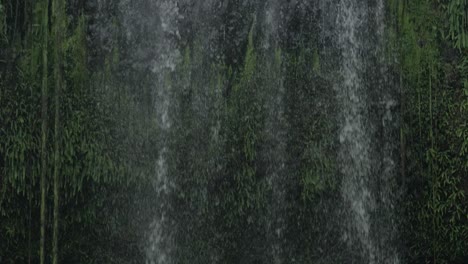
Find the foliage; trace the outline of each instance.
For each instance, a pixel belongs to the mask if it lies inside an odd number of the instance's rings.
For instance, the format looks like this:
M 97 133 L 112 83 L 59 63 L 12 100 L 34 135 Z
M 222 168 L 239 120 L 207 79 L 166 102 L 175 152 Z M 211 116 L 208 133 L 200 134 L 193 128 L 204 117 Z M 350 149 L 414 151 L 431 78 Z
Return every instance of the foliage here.
M 466 139 L 463 135 L 466 128 L 466 117 L 464 86 L 466 71 L 464 64 L 466 53 L 460 51 L 464 46 L 465 14 L 461 14 L 459 8 L 463 10 L 464 1 L 450 1 L 447 7 L 446 3 L 434 4 L 424 1 L 415 1 L 407 2 L 399 1 L 398 26 L 401 31 L 399 40 L 400 46 L 399 51 L 402 76 L 403 124 L 406 146 L 405 157 L 407 165 L 404 169 L 407 176 L 407 194 L 404 199 L 408 226 L 403 229 L 409 251 L 408 255 L 412 262 L 461 263 L 466 260 L 467 252 L 466 236 L 468 231 L 466 195 L 467 187 L 464 178 L 466 174 L 466 153 L 463 146 L 467 144 Z M 445 40 L 447 35 L 451 36 L 450 41 Z M 451 46 L 460 49 L 455 51 Z
M 60 168 L 62 197 L 60 210 L 61 214 L 60 227 L 62 233 L 60 240 L 61 258 L 81 263 L 96 259 L 97 250 L 87 245 L 93 240 L 103 248 L 98 253 L 105 255 L 106 238 L 115 235 L 116 230 L 111 231 L 108 227 L 112 225 L 120 225 L 120 231 L 124 228 L 120 221 L 109 222 L 102 220 L 112 216 L 123 215 L 128 208 L 124 208 L 122 212 L 108 211 L 102 209 L 120 192 L 104 195 L 109 189 L 119 190 L 120 186 L 133 186 L 127 176 L 128 171 L 120 159 L 122 155 L 110 146 L 115 145 L 115 137 L 112 133 L 112 129 L 117 126 L 115 117 L 105 112 L 106 105 L 101 96 L 92 86 L 88 62 L 85 15 L 69 19 L 63 45 L 65 86 L 61 101 L 62 136 L 63 146 L 60 155 Z M 32 8 L 32 17 L 19 17 L 25 21 L 17 21 L 18 25 L 25 25 L 24 34 L 14 34 L 13 30 L 19 30 L 2 24 L 2 48 L 4 42 L 13 43 L 13 36 L 23 38 L 8 47 L 11 51 L 1 58 L 0 121 L 0 187 L 0 236 L 2 240 L 1 257 L 9 263 L 37 261 L 39 227 L 38 216 L 39 212 L 40 130 L 41 119 L 40 114 L 40 73 L 44 67 L 41 63 L 42 58 L 41 35 L 35 26 L 42 20 L 41 1 L 31 7 L 23 3 L 9 8 Z M 52 176 L 52 147 L 53 133 L 48 133 L 47 156 L 47 178 Z M 46 198 L 48 208 L 52 208 L 52 194 L 48 192 Z M 51 225 L 50 214 L 47 218 L 47 231 Z M 95 230 L 96 225 L 107 226 L 102 230 Z M 48 250 L 51 241 L 47 234 L 46 241 Z M 49 123 L 53 125 L 53 115 L 49 115 Z M 54 93 L 52 80 L 48 89 Z M 1 10 L 1 21 L 7 21 Z M 53 52 L 53 46 L 47 51 Z
M 125 39 L 125 32 L 117 17 L 106 18 L 108 47 L 95 47 L 100 39 L 91 33 L 99 16 L 86 9 L 75 10 L 75 3 L 67 2 L 67 16 L 62 46 L 64 86 L 60 102 L 61 137 L 60 164 L 60 257 L 70 263 L 139 263 L 144 262 L 148 227 L 167 201 L 167 228 L 177 245 L 171 254 L 176 263 L 228 263 L 267 262 L 282 255 L 295 256 L 295 263 L 334 263 L 327 251 L 339 249 L 342 234 L 336 223 L 342 215 L 339 172 L 337 168 L 336 98 L 332 80 L 337 73 L 331 69 L 336 59 L 320 38 L 321 27 L 307 11 L 291 17 L 278 34 L 286 35 L 272 47 L 262 45 L 261 21 L 245 15 L 252 3 L 238 7 L 230 2 L 227 8 L 233 13 L 224 21 L 230 43 L 220 48 L 226 57 L 214 59 L 204 37 L 182 36 L 178 47 L 183 53 L 173 69 L 155 73 L 151 69 L 133 65 L 129 57 L 140 49 Z M 400 78 L 401 100 L 401 176 L 403 184 L 401 236 L 407 250 L 404 261 L 411 263 L 465 263 L 468 255 L 468 206 L 467 202 L 468 144 L 468 65 L 467 0 L 393 0 L 388 2 L 389 20 L 387 59 L 395 78 Z M 39 234 L 41 127 L 41 74 L 44 69 L 53 69 L 54 62 L 42 65 L 42 45 L 43 1 L 0 3 L 0 249 L 0 257 L 8 263 L 37 262 Z M 161 129 L 155 104 L 155 90 L 166 88 L 169 100 L 168 115 L 173 121 L 170 130 Z M 155 186 L 156 164 L 165 146 L 169 183 L 169 193 L 159 194 Z M 52 179 L 54 134 L 51 129 L 47 138 L 47 178 Z M 53 195 L 49 184 L 46 203 L 52 209 Z M 55 95 L 54 76 L 50 73 L 50 98 Z M 55 47 L 51 37 L 46 52 L 53 54 Z M 51 229 L 50 212 L 47 216 L 47 231 Z M 120 11 L 112 8 L 109 15 L 117 16 Z M 55 120 L 51 114 L 48 121 L 52 128 Z M 21 10 L 16 22 L 13 10 Z M 240 34 L 248 36 L 236 43 Z M 280 249 L 276 254 L 270 244 Z
M 448 27 L 449 27 L 448 35 L 453 42 L 454 46 L 459 49 L 468 48 L 468 1 L 464 0 L 451 0 L 449 1 L 443 1 L 442 8 L 446 9 L 448 19 L 449 23 Z

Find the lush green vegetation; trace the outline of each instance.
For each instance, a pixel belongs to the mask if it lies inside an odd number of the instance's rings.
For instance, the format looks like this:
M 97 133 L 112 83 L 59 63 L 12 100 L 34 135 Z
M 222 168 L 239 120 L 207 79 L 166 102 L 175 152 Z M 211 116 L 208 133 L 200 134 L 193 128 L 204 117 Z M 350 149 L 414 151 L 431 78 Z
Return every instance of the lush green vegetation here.
M 411 261 L 421 263 L 462 263 L 467 261 L 468 210 L 466 192 L 468 188 L 467 173 L 467 136 L 468 70 L 467 66 L 468 52 L 466 40 L 467 22 L 467 1 L 392 1 L 392 12 L 395 16 L 395 41 L 398 50 L 400 65 L 402 109 L 401 113 L 403 120 L 401 129 L 403 174 L 407 191 L 405 202 L 405 212 L 407 221 L 404 234 Z
M 121 38 L 124 30 L 115 17 L 109 19 L 116 44 L 109 49 L 96 50 L 89 35 L 93 12 L 83 8 L 85 2 L 57 0 L 24 1 L 2 0 L 0 4 L 0 263 L 143 263 L 145 256 L 145 239 L 160 198 L 154 195 L 153 183 L 162 133 L 155 117 L 151 87 L 157 81 L 151 72 L 132 68 L 122 59 L 129 48 Z M 336 142 L 332 84 L 328 83 L 329 66 L 320 57 L 318 37 L 314 33 L 314 22 L 305 29 L 301 41 L 280 43 L 269 50 L 262 49 L 253 17 L 243 22 L 251 27 L 242 49 L 240 62 L 234 63 L 231 56 L 222 61 L 207 59 L 198 39 L 182 44 L 183 58 L 172 72 L 163 77 L 165 85 L 170 86 L 173 100 L 171 104 L 172 132 L 165 139 L 168 149 L 168 172 L 177 191 L 163 198 L 172 201 L 167 215 L 178 223 L 173 235 L 179 243 L 175 253 L 178 263 L 205 263 L 208 258 L 224 263 L 268 263 L 266 240 L 274 240 L 271 231 L 281 224 L 269 222 L 272 203 L 287 227 L 279 246 L 298 263 L 314 263 L 318 255 L 327 255 L 327 249 L 344 246 L 335 244 L 341 234 L 335 230 L 331 218 L 339 218 L 339 210 L 333 202 L 340 197 L 336 169 Z M 400 181 L 402 186 L 400 236 L 405 263 L 468 263 L 468 78 L 468 0 L 393 0 L 388 2 L 387 53 L 395 80 L 400 89 Z M 284 179 L 282 201 L 276 201 L 275 184 L 267 181 L 273 169 Z M 288 126 L 273 126 L 275 118 L 287 120 Z M 288 25 L 291 31 L 297 30 L 298 17 Z M 278 102 L 275 93 L 282 92 L 283 101 Z M 285 152 L 283 159 L 271 153 Z

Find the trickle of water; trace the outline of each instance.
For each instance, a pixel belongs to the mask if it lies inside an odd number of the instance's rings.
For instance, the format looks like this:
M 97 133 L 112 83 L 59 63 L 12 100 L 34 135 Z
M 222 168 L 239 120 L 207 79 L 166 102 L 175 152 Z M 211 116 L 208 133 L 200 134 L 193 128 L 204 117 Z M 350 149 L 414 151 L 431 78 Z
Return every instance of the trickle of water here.
M 376 179 L 394 177 L 394 163 L 389 148 L 380 161 L 374 157 L 379 144 L 388 145 L 383 138 L 377 138 L 375 132 L 376 126 L 382 125 L 385 131 L 386 123 L 392 123 L 391 108 L 396 103 L 390 97 L 388 92 L 380 89 L 384 87 L 373 87 L 366 79 L 366 75 L 377 74 L 376 79 L 383 79 L 383 69 L 374 69 L 373 73 L 368 70 L 373 67 L 368 63 L 374 56 L 380 56 L 382 41 L 384 34 L 384 6 L 383 1 L 378 1 L 374 7 L 364 1 L 350 0 L 340 0 L 337 22 L 338 28 L 338 41 L 342 57 L 341 69 L 342 81 L 336 87 L 340 109 L 341 128 L 339 133 L 341 169 L 343 180 L 341 190 L 348 217 L 344 238 L 352 248 L 361 251 L 361 262 L 370 264 L 379 263 L 399 263 L 398 256 L 392 248 L 392 244 L 381 245 L 388 241 L 391 234 L 382 233 L 382 230 L 396 231 L 391 227 L 379 227 L 383 223 L 375 215 L 379 213 L 389 218 L 391 213 L 383 212 L 382 206 L 391 207 L 391 184 L 383 185 L 381 180 L 377 189 L 375 183 Z M 374 124 L 371 116 L 380 108 L 384 108 L 385 113 L 381 117 L 383 124 Z M 381 90 L 384 102 L 374 103 L 371 89 Z M 373 21 L 377 32 L 370 32 Z M 382 67 L 382 60 L 378 60 L 378 67 Z
M 183 18 L 179 13 L 177 1 L 168 0 L 160 1 L 133 1 L 121 0 L 118 7 L 123 15 L 123 25 L 126 31 L 127 41 L 132 47 L 131 67 L 149 73 L 153 82 L 152 93 L 155 116 L 154 121 L 158 127 L 158 146 L 159 150 L 158 159 L 154 161 L 155 175 L 153 183 L 154 189 L 154 199 L 158 201 L 154 219 L 149 228 L 148 243 L 146 250 L 146 264 L 166 264 L 173 263 L 172 254 L 175 243 L 172 234 L 173 221 L 168 215 L 168 211 L 172 208 L 168 198 L 173 194 L 175 184 L 168 173 L 168 156 L 171 151 L 168 140 L 173 124 L 171 109 L 173 98 L 171 83 L 167 81 L 169 74 L 175 71 L 177 65 L 181 59 L 181 55 L 176 43 L 180 38 L 178 21 Z

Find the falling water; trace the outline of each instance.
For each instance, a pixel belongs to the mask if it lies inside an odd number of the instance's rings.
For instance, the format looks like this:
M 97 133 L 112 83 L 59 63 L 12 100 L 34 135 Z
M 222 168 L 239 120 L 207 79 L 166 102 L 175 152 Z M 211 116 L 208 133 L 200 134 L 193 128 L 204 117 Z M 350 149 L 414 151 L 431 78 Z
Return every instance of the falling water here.
M 394 113 L 398 101 L 385 58 L 385 0 L 368 1 L 356 0 L 287 1 L 275 0 L 211 1 L 174 0 L 121 0 L 117 3 L 127 49 L 123 61 L 128 68 L 148 76 L 151 106 L 148 119 L 156 128 L 157 154 L 153 161 L 153 187 L 154 213 L 145 238 L 146 264 L 177 264 L 183 254 L 192 255 L 194 263 L 221 263 L 222 255 L 241 256 L 235 259 L 249 263 L 347 263 L 396 264 L 400 263 L 395 241 L 397 237 L 394 190 L 398 164 L 394 156 L 398 121 Z M 264 118 L 257 133 L 261 136 L 256 172 L 261 179 L 255 184 L 263 184 L 268 191 L 263 197 L 267 204 L 241 219 L 237 230 L 228 229 L 224 215 L 230 208 L 221 208 L 219 182 L 229 182 L 230 170 L 238 169 L 226 165 L 230 150 L 226 146 L 229 125 L 226 115 L 232 85 L 241 75 L 232 68 L 241 70 L 250 29 L 254 36 L 254 46 L 263 76 L 254 93 Z M 330 160 L 327 172 L 318 170 L 315 184 L 323 188 L 314 197 L 316 219 L 300 219 L 298 208 L 306 203 L 302 197 L 302 176 L 296 171 L 302 165 L 303 151 L 318 165 L 323 159 Z M 304 62 L 306 69 L 314 73 L 300 95 L 290 78 L 302 78 L 293 67 L 300 48 L 314 54 L 313 63 Z M 300 238 L 314 246 L 305 257 L 294 248 L 302 245 L 294 240 L 305 224 L 315 225 L 309 233 Z M 313 127 L 321 122 L 328 128 L 319 139 L 301 133 L 305 126 Z M 294 136 L 316 140 L 308 146 L 289 148 Z M 226 252 L 223 236 L 236 239 L 236 245 L 244 247 L 234 252 Z M 189 242 L 199 235 L 203 236 L 206 252 Z M 311 115 L 322 119 L 310 125 L 299 115 Z M 181 177 L 193 175 L 201 178 L 187 183 Z M 295 112 L 290 109 L 308 109 L 314 112 Z M 252 229 L 258 237 L 250 241 Z
M 174 190 L 174 184 L 168 172 L 168 156 L 171 150 L 168 143 L 173 123 L 171 118 L 172 90 L 171 84 L 168 80 L 168 76 L 174 71 L 181 58 L 180 52 L 177 48 L 177 41 L 180 37 L 178 23 L 180 16 L 176 1 L 132 1 L 122 0 L 119 5 L 119 9 L 123 15 L 123 21 L 127 41 L 132 47 L 131 67 L 139 71 L 146 71 L 153 83 L 151 88 L 154 107 L 154 117 L 153 121 L 158 127 L 158 158 L 154 162 L 154 199 L 160 201 L 157 206 L 154 218 L 149 228 L 147 254 L 147 264 L 164 264 L 173 263 L 171 256 L 174 245 L 172 228 L 174 224 L 168 213 L 171 209 L 171 204 L 167 201 Z
M 180 59 L 180 54 L 176 46 L 176 40 L 180 37 L 177 24 L 179 17 L 178 7 L 175 1 L 162 1 L 157 3 L 155 12 L 160 21 L 158 36 L 153 46 L 158 49 L 151 70 L 156 75 L 157 81 L 155 84 L 155 102 L 157 121 L 159 125 L 160 136 L 160 150 L 158 159 L 156 163 L 156 176 L 154 184 L 157 194 L 156 198 L 162 201 L 160 205 L 154 221 L 150 228 L 151 232 L 149 237 L 150 243 L 147 255 L 147 263 L 152 264 L 169 264 L 174 262 L 171 258 L 173 244 L 173 240 L 171 227 L 173 226 L 172 219 L 168 219 L 167 212 L 169 205 L 166 201 L 173 190 L 173 183 L 168 173 L 167 157 L 170 150 L 168 144 L 168 136 L 171 131 L 172 122 L 170 110 L 171 102 L 171 85 L 167 80 L 169 74 L 175 70 L 176 65 Z
M 285 118 L 285 106 L 284 101 L 285 89 L 283 83 L 283 71 L 281 63 L 282 55 L 278 50 L 278 29 L 280 11 L 278 1 L 274 0 L 270 0 L 265 3 L 264 19 L 262 27 L 264 36 L 262 46 L 267 54 L 272 54 L 265 58 L 269 66 L 268 71 L 271 77 L 270 82 L 266 85 L 269 89 L 267 90 L 265 95 L 266 103 L 265 107 L 269 113 L 264 126 L 268 146 L 264 152 L 265 159 L 269 165 L 266 172 L 268 176 L 268 187 L 271 191 L 271 197 L 269 203 L 267 227 L 268 238 L 270 245 L 272 264 L 279 264 L 283 263 L 282 237 L 284 236 L 285 226 L 284 212 L 285 208 L 285 191 L 284 184 L 286 161 L 286 131 L 287 121 Z
M 367 263 L 375 263 L 375 249 L 370 237 L 370 211 L 374 209 L 373 195 L 369 187 L 369 182 L 371 173 L 370 154 L 370 147 L 371 141 L 366 123 L 366 114 L 367 106 L 366 89 L 361 76 L 364 64 L 361 54 L 363 48 L 360 33 L 366 29 L 365 21 L 367 15 L 365 2 L 361 1 L 341 0 L 340 5 L 338 23 L 341 27 L 339 38 L 339 43 L 342 47 L 343 60 L 342 64 L 343 84 L 337 88 L 339 99 L 342 105 L 342 119 L 343 125 L 340 132 L 341 157 L 343 161 L 341 169 L 344 176 L 342 187 L 342 191 L 345 201 L 349 204 L 351 213 L 350 226 L 345 239 L 352 243 L 359 242 L 366 255 Z
M 381 48 L 384 31 L 384 6 L 382 1 L 378 1 L 374 7 L 365 1 L 341 0 L 338 13 L 338 42 L 342 52 L 341 70 L 342 74 L 342 82 L 337 83 L 338 99 L 341 107 L 340 111 L 341 127 L 339 135 L 341 168 L 343 179 L 341 191 L 344 199 L 349 222 L 345 230 L 344 238 L 352 248 L 361 252 L 361 263 L 399 263 L 398 257 L 395 253 L 392 244 L 382 245 L 382 241 L 389 242 L 394 235 L 390 233 L 383 233 L 378 231 L 396 232 L 390 222 L 381 222 L 378 213 L 388 218 L 392 217 L 383 206 L 392 206 L 390 201 L 392 184 L 388 181 L 393 177 L 395 172 L 391 146 L 388 142 L 388 134 L 393 123 L 391 110 L 395 103 L 391 96 L 384 88 L 384 76 L 383 61 L 378 59 L 377 66 L 370 61 L 377 56 L 382 56 Z M 383 124 L 374 122 L 376 114 Z M 379 148 L 384 148 L 383 157 L 380 153 Z M 374 21 L 376 32 L 371 32 Z M 368 75 L 373 77 L 375 81 L 369 81 Z M 389 227 L 379 226 L 383 224 L 391 225 Z M 379 134 L 379 129 L 384 131 Z

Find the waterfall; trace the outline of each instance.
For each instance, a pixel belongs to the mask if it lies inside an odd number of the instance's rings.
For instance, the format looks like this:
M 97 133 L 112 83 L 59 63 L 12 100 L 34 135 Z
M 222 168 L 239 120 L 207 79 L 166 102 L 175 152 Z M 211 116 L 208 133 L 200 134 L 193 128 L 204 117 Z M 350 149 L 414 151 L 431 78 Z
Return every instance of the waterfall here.
M 388 142 L 390 130 L 393 123 L 391 110 L 395 103 L 389 92 L 384 89 L 392 87 L 386 86 L 382 59 L 378 58 L 376 65 L 371 62 L 376 56 L 383 56 L 381 47 L 384 34 L 384 8 L 383 1 L 378 1 L 374 7 L 365 1 L 341 0 L 338 13 L 338 41 L 342 54 L 341 70 L 342 76 L 342 81 L 337 83 L 338 101 L 340 105 L 340 118 L 341 126 L 339 134 L 341 169 L 343 180 L 341 189 L 349 222 L 345 230 L 344 238 L 353 249 L 360 251 L 361 263 L 400 263 L 390 241 L 394 235 L 386 232 L 395 232 L 391 222 L 382 222 L 378 214 L 391 218 L 391 212 L 384 212 L 385 208 L 391 207 L 392 189 L 391 179 L 395 176 L 395 163 L 392 156 L 393 144 Z M 375 122 L 375 114 L 382 124 Z M 369 81 L 368 75 L 372 75 L 373 81 Z M 391 244 L 382 245 L 383 241 Z M 380 134 L 376 130 L 384 130 Z M 383 153 L 378 148 L 383 148 Z
M 148 246 L 146 251 L 148 264 L 168 264 L 173 263 L 172 257 L 174 244 L 173 231 L 174 221 L 170 214 L 172 207 L 170 200 L 175 187 L 174 182 L 169 173 L 168 157 L 171 152 L 169 141 L 173 125 L 171 107 L 173 100 L 172 84 L 169 80 L 170 74 L 175 71 L 176 66 L 182 58 L 177 46 L 177 41 L 180 37 L 178 26 L 180 15 L 176 1 L 132 1 L 122 0 L 118 5 L 123 18 L 122 23 L 125 29 L 126 41 L 131 48 L 129 60 L 129 66 L 139 72 L 146 72 L 152 82 L 150 93 L 152 100 L 154 117 L 148 120 L 155 123 L 159 133 L 157 142 L 158 151 L 157 158 L 154 162 L 154 199 L 158 201 L 155 211 L 154 219 L 150 225 L 148 236 Z
M 340 144 L 342 145 L 340 155 L 343 162 L 341 168 L 343 174 L 342 193 L 349 207 L 351 216 L 349 230 L 346 235 L 346 239 L 353 243 L 358 242 L 367 256 L 368 263 L 375 263 L 375 247 L 370 238 L 371 227 L 370 218 L 370 212 L 375 206 L 369 184 L 371 173 L 370 154 L 371 140 L 367 126 L 366 113 L 368 100 L 362 75 L 363 67 L 365 62 L 361 56 L 363 43 L 359 35 L 365 28 L 365 23 L 367 13 L 365 2 L 342 0 L 340 4 L 338 23 L 341 27 L 339 33 L 339 43 L 342 48 L 342 72 L 343 83 L 337 88 L 338 94 L 338 99 L 341 104 L 341 111 L 342 127 L 340 131 Z
M 283 263 L 283 243 L 282 239 L 285 231 L 285 220 L 283 215 L 285 208 L 285 192 L 284 183 L 286 168 L 286 133 L 287 121 L 285 117 L 285 105 L 284 100 L 285 92 L 283 76 L 282 54 L 278 49 L 278 29 L 280 18 L 279 2 L 275 0 L 270 0 L 265 3 L 264 17 L 262 27 L 264 37 L 262 43 L 262 47 L 267 55 L 265 59 L 267 61 L 270 80 L 266 85 L 265 102 L 266 111 L 269 113 L 264 125 L 265 133 L 267 137 L 268 145 L 263 154 L 265 159 L 269 165 L 267 169 L 267 183 L 268 187 L 271 191 L 271 197 L 269 203 L 267 227 L 268 238 L 270 245 L 272 264 L 279 264 Z
M 172 180 L 168 174 L 168 155 L 170 151 L 168 143 L 171 130 L 172 123 L 170 110 L 172 101 L 171 83 L 167 81 L 168 75 L 175 70 L 176 65 L 180 59 L 180 53 L 174 40 L 180 38 L 177 22 L 179 18 L 178 7 L 174 1 L 162 1 L 157 4 L 156 14 L 160 20 L 159 35 L 153 46 L 159 50 L 155 51 L 158 55 L 152 63 L 151 71 L 156 75 L 157 81 L 154 88 L 157 123 L 159 126 L 160 147 L 159 156 L 155 167 L 156 175 L 154 184 L 157 195 L 156 198 L 160 200 L 159 210 L 151 227 L 151 233 L 149 237 L 151 245 L 148 250 L 147 261 L 148 264 L 167 264 L 174 263 L 171 256 L 174 245 L 171 227 L 175 226 L 167 215 L 170 209 L 169 197 L 173 191 L 174 185 Z
M 168 0 L 119 0 L 118 10 L 125 46 L 122 60 L 129 72 L 136 72 L 149 79 L 149 84 L 138 84 L 149 90 L 150 112 L 144 122 L 151 122 L 156 145 L 152 166 L 153 193 L 147 195 L 153 200 L 152 221 L 147 223 L 147 236 L 143 238 L 147 264 L 196 263 L 346 263 L 397 264 L 401 262 L 396 243 L 398 232 L 397 227 L 395 181 L 399 165 L 395 156 L 397 137 L 398 119 L 394 112 L 399 100 L 385 58 L 385 0 L 368 1 L 352 0 L 291 1 L 269 0 L 216 1 Z M 252 59 L 252 65 L 247 65 L 246 57 Z

